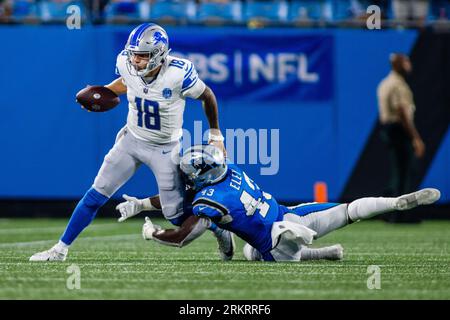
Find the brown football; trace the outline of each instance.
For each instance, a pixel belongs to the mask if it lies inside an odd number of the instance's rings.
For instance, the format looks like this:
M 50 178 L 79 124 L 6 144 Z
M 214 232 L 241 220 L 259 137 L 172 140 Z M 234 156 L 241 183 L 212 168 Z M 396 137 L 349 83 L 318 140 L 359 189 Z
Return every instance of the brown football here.
M 103 86 L 87 86 L 87 87 L 79 91 L 76 96 L 76 101 L 80 104 L 86 109 L 93 112 L 104 112 L 112 109 L 117 106 L 120 102 L 120 98 L 111 90 Z

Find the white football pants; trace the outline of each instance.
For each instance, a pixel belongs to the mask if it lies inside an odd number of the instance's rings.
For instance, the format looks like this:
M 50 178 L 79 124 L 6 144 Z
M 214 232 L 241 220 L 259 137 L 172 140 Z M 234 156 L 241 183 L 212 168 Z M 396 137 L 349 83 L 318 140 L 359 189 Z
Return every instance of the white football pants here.
M 115 144 L 105 157 L 102 165 L 94 181 L 93 187 L 100 193 L 108 197 L 110 197 L 123 185 L 131 178 L 142 163 L 148 166 L 155 176 L 157 181 L 162 209 L 163 214 L 166 219 L 173 219 L 179 217 L 183 212 L 184 185 L 179 168 L 179 156 L 180 144 L 178 141 L 167 144 L 157 145 L 137 138 L 125 128 L 122 135 L 117 139 Z

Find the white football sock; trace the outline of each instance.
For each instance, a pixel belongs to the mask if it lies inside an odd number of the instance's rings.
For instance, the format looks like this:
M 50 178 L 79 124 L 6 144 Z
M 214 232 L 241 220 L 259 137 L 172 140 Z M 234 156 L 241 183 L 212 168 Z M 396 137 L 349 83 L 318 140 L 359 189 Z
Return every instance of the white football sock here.
M 356 200 L 352 202 L 348 205 L 348 214 L 349 218 L 353 221 L 369 219 L 370 218 L 380 214 L 395 210 L 395 207 L 397 198 L 375 197 L 368 197 Z
M 59 240 L 57 244 L 56 243 L 55 248 L 59 251 L 67 251 L 70 246 L 64 243 L 63 241 Z
M 341 260 L 343 257 L 343 247 L 339 244 L 320 248 L 313 248 L 303 247 L 300 252 L 301 254 L 301 261 L 312 260 L 326 259 L 333 260 Z

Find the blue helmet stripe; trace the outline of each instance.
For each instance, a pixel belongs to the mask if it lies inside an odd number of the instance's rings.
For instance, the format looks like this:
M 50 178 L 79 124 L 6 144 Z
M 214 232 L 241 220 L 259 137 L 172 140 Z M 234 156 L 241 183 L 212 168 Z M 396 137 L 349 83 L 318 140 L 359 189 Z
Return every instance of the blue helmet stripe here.
M 143 25 L 142 24 L 140 25 L 133 30 L 130 35 L 130 45 L 135 45 L 136 41 L 136 38 L 135 38 L 140 29 Z
M 133 35 L 130 42 L 131 45 L 137 45 L 137 40 L 139 36 L 140 36 L 142 31 L 147 27 L 147 23 L 143 24 L 142 24 L 135 28 L 134 32 L 133 30 Z
M 134 29 L 132 35 L 130 43 L 130 45 L 137 46 L 139 43 L 139 39 L 143 32 L 149 27 L 153 26 L 155 24 L 151 23 L 144 23 Z

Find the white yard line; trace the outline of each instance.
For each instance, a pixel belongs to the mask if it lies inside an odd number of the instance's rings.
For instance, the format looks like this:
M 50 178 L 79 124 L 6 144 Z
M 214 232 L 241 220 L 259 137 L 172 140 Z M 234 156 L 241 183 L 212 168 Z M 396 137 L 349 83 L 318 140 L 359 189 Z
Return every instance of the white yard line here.
M 226 273 L 233 273 L 254 274 L 257 272 L 273 273 L 278 274 L 281 270 L 271 270 L 270 265 L 266 264 L 257 265 L 249 262 L 234 262 L 228 266 L 226 270 L 223 269 L 219 272 Z M 85 263 L 74 258 L 73 260 L 64 262 L 65 264 L 76 263 L 81 267 L 90 266 L 109 266 L 118 267 L 122 266 L 147 267 L 153 266 L 158 267 L 169 266 L 173 266 L 173 263 L 163 263 L 155 261 L 147 261 L 143 262 L 139 261 L 131 262 L 115 262 L 106 263 L 102 262 L 94 263 Z M 330 264 L 317 266 L 313 265 L 296 264 L 295 269 L 289 270 L 282 269 L 283 274 L 298 274 L 299 270 L 297 269 L 306 269 L 308 268 L 316 270 L 318 266 L 322 269 L 330 267 L 336 268 L 337 267 L 349 269 L 360 268 L 367 268 L 368 264 L 347 265 L 343 264 Z M 170 270 L 166 269 L 162 270 L 158 270 L 152 269 L 151 271 L 145 270 L 131 270 L 121 271 L 121 273 L 136 273 L 187 274 L 217 274 L 217 271 L 174 270 Z M 0 262 L 0 265 L 11 265 L 15 266 L 19 265 L 40 266 L 60 265 L 62 262 L 54 262 L 36 263 L 27 261 L 25 262 Z M 396 264 L 379 264 L 379 268 L 400 267 Z M 408 264 L 408 267 L 431 268 L 431 266 L 426 264 L 414 265 Z M 233 267 L 241 267 L 245 266 L 249 268 L 248 270 L 237 270 Z M 317 272 L 317 274 L 327 274 L 322 272 Z M 310 274 L 306 270 L 300 271 Z M 279 269 L 283 267 L 282 265 L 278 265 Z M 437 272 L 437 274 L 444 274 L 441 272 Z M 416 274 L 416 272 L 411 272 L 411 274 Z M 336 274 L 336 272 L 332 272 L 331 274 Z M 96 272 L 95 270 L 91 270 L 92 272 Z M 396 275 L 399 272 L 395 271 Z M 409 274 L 407 271 L 405 274 Z
M 144 279 L 146 278 L 132 279 L 128 278 L 126 279 L 104 278 L 91 278 L 83 277 L 82 280 L 85 283 L 101 282 L 114 283 L 119 283 L 123 282 L 130 283 L 165 283 L 170 282 L 170 279 Z M 183 279 L 176 279 L 177 283 L 208 283 L 212 282 L 229 284 L 227 283 L 242 283 L 246 280 L 240 279 L 197 279 L 193 280 Z M 68 278 L 58 277 L 39 277 L 38 279 L 34 277 L 22 277 L 6 277 L 1 279 L 4 281 L 43 281 L 47 282 L 66 281 Z M 284 283 L 291 284 L 296 283 L 300 284 L 307 283 L 317 284 L 318 280 L 303 279 L 298 277 L 295 279 L 264 279 L 265 283 Z M 361 279 L 344 279 L 342 280 L 334 279 L 332 283 L 361 283 Z M 403 280 L 402 278 L 402 283 L 412 283 L 421 282 L 421 279 Z M 400 273 L 401 275 L 408 274 L 414 274 L 412 273 Z M 386 280 L 384 281 L 392 284 L 392 281 Z M 314 275 L 319 275 L 322 273 L 314 273 Z M 254 282 L 252 278 L 249 282 Z M 432 282 L 436 282 L 439 280 L 435 280 Z M 311 273 L 304 275 L 311 275 Z
M 16 242 L 6 243 L 0 244 L 0 248 L 22 247 L 27 246 L 31 246 L 44 244 L 51 243 L 55 243 L 59 240 L 55 238 L 56 239 L 43 240 L 24 242 Z M 78 241 L 89 240 L 94 240 L 98 239 L 107 240 L 116 240 L 136 238 L 140 234 L 136 233 L 132 233 L 134 234 L 126 234 L 110 236 L 101 236 L 83 237 L 79 238 Z
M 91 293 L 120 293 L 120 295 L 126 297 L 126 293 L 138 293 L 143 299 L 148 299 L 148 294 L 161 298 L 161 293 L 165 296 L 180 293 L 193 293 L 197 294 L 204 293 L 216 293 L 220 295 L 224 293 L 230 293 L 236 295 L 236 288 L 225 288 L 221 287 L 213 288 L 196 288 L 160 289 L 159 293 L 155 293 L 154 288 L 82 288 L 79 290 L 69 290 L 65 288 L 51 288 L 47 289 L 37 288 L 26 288 L 26 292 L 41 292 L 45 294 L 66 292 L 74 295 L 78 293 L 82 294 Z M 272 288 L 258 288 L 258 296 L 262 293 L 268 293 L 272 295 L 279 292 L 282 299 L 285 295 L 300 294 L 307 296 L 336 294 L 342 296 L 343 293 L 342 288 L 328 288 L 318 290 L 309 288 Z M 410 294 L 423 294 L 429 291 L 434 293 L 441 292 L 447 293 L 450 291 L 444 288 L 440 289 L 399 289 L 389 288 L 389 294 L 401 294 L 406 291 Z M 6 286 L 0 291 L 14 290 L 14 294 L 18 292 L 17 288 L 12 286 Z M 355 293 L 366 293 L 368 289 L 364 288 L 359 289 L 354 288 L 350 289 Z M 249 296 L 249 294 L 245 292 L 244 296 Z M 109 297 L 105 299 L 113 299 Z
M 64 230 L 65 226 L 63 225 L 59 225 L 61 226 L 52 226 L 44 227 L 40 226 L 34 227 L 12 228 L 0 228 L 0 235 L 7 234 L 12 234 L 26 232 L 42 232 L 47 231 L 45 232 L 54 231 L 60 231 Z M 118 223 L 102 223 L 100 224 L 94 224 L 90 225 L 89 229 L 91 230 L 96 229 L 102 229 L 107 228 L 114 227 L 118 226 Z

